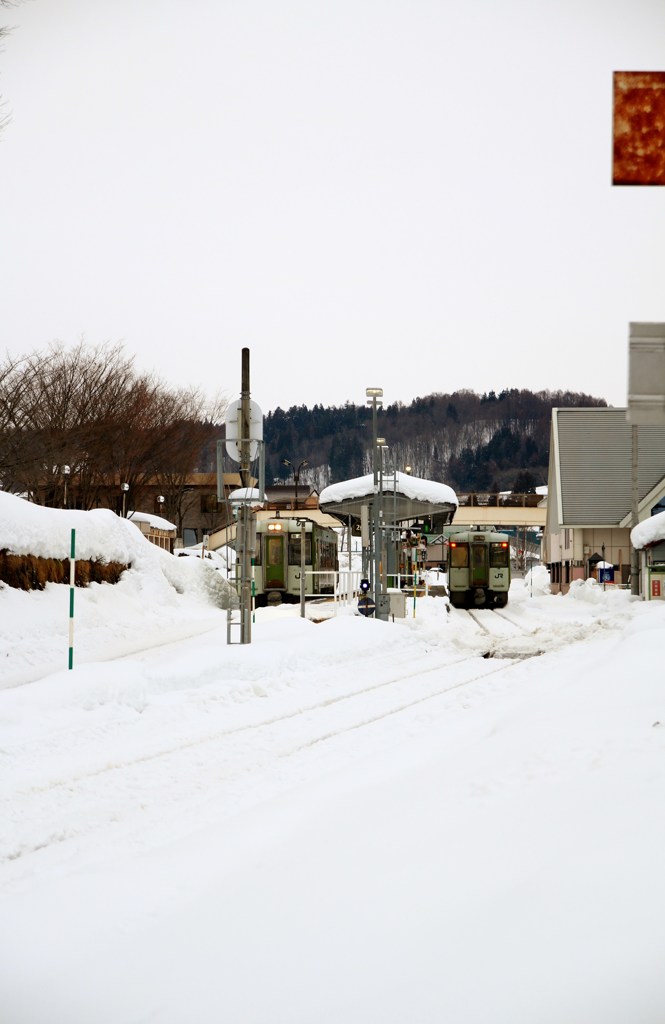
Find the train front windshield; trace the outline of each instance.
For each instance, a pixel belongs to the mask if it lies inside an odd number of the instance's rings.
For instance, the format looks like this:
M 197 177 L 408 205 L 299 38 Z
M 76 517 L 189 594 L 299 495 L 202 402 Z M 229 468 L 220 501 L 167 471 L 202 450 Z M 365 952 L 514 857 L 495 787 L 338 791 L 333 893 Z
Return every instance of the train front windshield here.
M 289 537 L 288 560 L 290 565 L 300 565 L 301 561 L 301 533 L 291 533 Z M 312 535 L 310 533 L 305 535 L 305 563 L 311 566 L 312 558 Z
M 450 562 L 451 568 L 467 568 L 469 564 L 469 546 L 465 543 L 452 542 L 450 545 Z
M 490 544 L 490 566 L 493 568 L 505 568 L 509 567 L 509 556 L 510 554 L 508 542 L 500 542 Z

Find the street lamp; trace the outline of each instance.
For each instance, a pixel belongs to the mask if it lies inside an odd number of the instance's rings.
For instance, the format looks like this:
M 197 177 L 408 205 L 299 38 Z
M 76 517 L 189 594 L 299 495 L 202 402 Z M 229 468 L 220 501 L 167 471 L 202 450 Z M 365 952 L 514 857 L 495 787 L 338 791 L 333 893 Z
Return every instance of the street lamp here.
M 298 488 L 301 469 L 309 464 L 306 460 L 302 460 L 296 467 L 289 459 L 283 459 L 283 464 L 290 467 L 293 471 L 295 491 L 294 502 L 294 509 L 298 509 Z
M 125 518 L 126 516 L 126 503 L 127 493 L 129 489 L 129 483 L 121 483 L 122 497 L 122 517 Z
M 62 468 L 64 488 L 63 503 L 63 507 L 67 509 L 67 488 L 68 480 L 71 470 L 70 465 L 63 465 Z

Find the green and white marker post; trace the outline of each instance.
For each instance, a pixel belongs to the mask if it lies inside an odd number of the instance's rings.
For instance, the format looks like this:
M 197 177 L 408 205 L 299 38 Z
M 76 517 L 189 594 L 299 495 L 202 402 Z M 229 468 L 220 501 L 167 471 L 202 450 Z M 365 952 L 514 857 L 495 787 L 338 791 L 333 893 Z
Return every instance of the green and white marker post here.
M 73 651 L 74 629 L 74 604 L 75 582 L 75 529 L 72 528 L 71 533 L 70 572 L 70 592 L 69 615 L 69 662 L 68 666 L 69 670 L 73 670 Z

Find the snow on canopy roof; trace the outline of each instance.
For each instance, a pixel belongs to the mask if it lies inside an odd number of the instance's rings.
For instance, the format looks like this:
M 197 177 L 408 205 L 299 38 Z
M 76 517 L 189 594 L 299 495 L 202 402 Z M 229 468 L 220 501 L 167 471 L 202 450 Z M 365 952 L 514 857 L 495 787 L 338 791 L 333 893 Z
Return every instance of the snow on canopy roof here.
M 159 529 L 168 531 L 177 529 L 176 525 L 162 517 L 153 514 L 135 511 L 128 512 L 127 518 L 134 523 L 141 522 L 147 523 L 154 529 Z
M 458 499 L 452 488 L 444 484 L 415 477 L 409 474 L 399 472 L 395 474 L 383 474 L 383 493 L 385 497 L 385 512 L 390 513 L 390 503 L 392 498 L 399 499 L 396 520 L 417 518 L 422 515 L 430 515 L 442 509 L 455 510 L 458 505 Z M 359 514 L 360 506 L 374 494 L 374 478 L 372 473 L 367 475 L 330 485 L 323 489 L 319 497 L 319 504 L 321 508 L 340 513 Z
M 95 509 L 88 511 L 45 507 L 4 491 L 0 491 L 0 548 L 17 555 L 30 555 L 47 558 L 68 559 L 71 554 L 71 530 L 75 529 L 75 558 L 106 562 L 133 563 L 146 554 L 146 545 L 158 551 L 144 536 L 134 523 L 117 515 L 109 509 Z
M 633 528 L 630 535 L 631 543 L 635 549 L 642 549 L 652 544 L 665 540 L 665 512 L 661 512 L 642 522 Z
M 250 487 L 244 487 L 233 490 L 228 496 L 229 503 L 247 503 L 257 505 L 263 504 L 266 496 L 262 496 L 259 489 Z

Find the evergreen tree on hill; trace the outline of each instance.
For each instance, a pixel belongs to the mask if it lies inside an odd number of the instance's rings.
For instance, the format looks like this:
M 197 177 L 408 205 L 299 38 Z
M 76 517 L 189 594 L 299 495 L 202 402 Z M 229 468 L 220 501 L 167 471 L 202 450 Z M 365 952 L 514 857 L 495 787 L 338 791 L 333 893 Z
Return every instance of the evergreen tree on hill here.
M 449 394 L 436 393 L 414 399 L 408 406 L 398 401 L 378 410 L 378 435 L 387 439 L 386 471 L 411 469 L 414 475 L 447 483 L 460 492 L 512 489 L 515 483 L 530 489 L 547 482 L 551 412 L 554 407 L 601 407 L 607 404 L 603 399 L 568 391 L 493 390 L 481 395 L 466 389 Z M 295 451 L 309 462 L 302 481 L 321 489 L 328 484 L 362 475 L 372 471 L 372 409 L 347 403 L 343 407 L 297 406 L 268 413 L 264 421 L 267 467 L 278 467 L 282 457 L 290 458 Z M 277 481 L 267 473 L 267 483 Z

